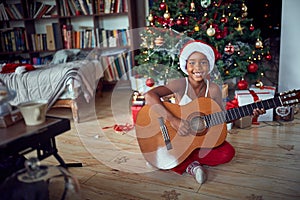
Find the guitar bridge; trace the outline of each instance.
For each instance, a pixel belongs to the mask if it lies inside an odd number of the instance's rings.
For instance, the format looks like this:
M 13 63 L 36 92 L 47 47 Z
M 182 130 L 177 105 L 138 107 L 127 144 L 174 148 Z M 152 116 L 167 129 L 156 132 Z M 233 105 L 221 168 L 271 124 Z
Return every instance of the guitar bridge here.
M 164 119 L 161 117 L 158 118 L 159 121 L 161 132 L 165 143 L 167 148 L 167 150 L 169 150 L 173 148 L 171 142 L 168 132 L 168 131 L 164 123 Z

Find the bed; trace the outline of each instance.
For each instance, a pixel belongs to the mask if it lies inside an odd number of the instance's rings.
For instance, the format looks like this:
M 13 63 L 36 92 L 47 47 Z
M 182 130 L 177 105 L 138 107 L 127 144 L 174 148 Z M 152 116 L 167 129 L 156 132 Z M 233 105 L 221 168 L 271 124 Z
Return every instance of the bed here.
M 99 79 L 103 76 L 104 69 L 99 60 L 99 57 L 95 55 L 96 50 L 91 52 L 83 59 L 76 59 L 68 60 L 75 51 L 77 56 L 80 50 L 64 50 L 55 54 L 53 58 L 54 61 L 46 65 L 35 66 L 34 70 L 23 72 L 25 73 L 6 73 L 4 74 L 0 73 L 0 77 L 9 89 L 15 90 L 17 95 L 10 103 L 12 105 L 16 105 L 22 102 L 38 99 L 44 99 L 48 100 L 48 109 L 55 107 L 66 107 L 71 108 L 74 121 L 79 123 L 80 117 L 78 113 L 78 101 L 82 100 L 89 104 L 94 98 Z M 67 55 L 67 57 L 60 55 Z

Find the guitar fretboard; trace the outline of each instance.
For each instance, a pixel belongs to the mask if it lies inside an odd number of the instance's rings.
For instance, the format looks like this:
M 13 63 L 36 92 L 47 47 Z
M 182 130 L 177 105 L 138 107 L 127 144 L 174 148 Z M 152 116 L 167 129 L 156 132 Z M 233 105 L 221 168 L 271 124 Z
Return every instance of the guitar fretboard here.
M 263 108 L 266 110 L 277 107 L 282 105 L 282 103 L 279 97 L 275 97 L 277 98 L 269 99 L 265 100 L 246 105 L 235 108 L 225 111 L 218 112 L 208 115 L 204 116 L 204 118 L 208 127 L 211 127 L 225 122 L 229 122 L 238 119 L 242 117 L 249 116 L 253 114 L 253 110 L 257 108 Z

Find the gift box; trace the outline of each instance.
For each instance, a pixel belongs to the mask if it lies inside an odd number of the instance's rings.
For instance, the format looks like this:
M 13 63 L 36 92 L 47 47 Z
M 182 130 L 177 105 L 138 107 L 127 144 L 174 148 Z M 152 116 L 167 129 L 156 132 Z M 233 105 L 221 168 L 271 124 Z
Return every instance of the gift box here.
M 248 90 L 236 90 L 235 93 L 238 103 L 239 106 L 242 106 L 253 103 L 259 100 L 263 100 L 270 99 L 274 98 L 274 95 L 275 91 L 274 90 L 255 88 L 251 88 Z M 261 121 L 273 121 L 273 109 L 268 109 L 270 110 L 266 110 L 266 113 L 259 116 L 257 119 L 258 122 Z M 254 123 L 256 119 L 254 118 L 253 117 L 253 121 Z
M 228 84 L 223 84 L 222 87 L 222 99 L 226 99 L 228 96 Z
M 270 86 L 264 86 L 260 87 L 252 87 L 249 89 L 257 93 L 261 93 L 268 92 L 274 97 L 276 91 L 276 87 Z
M 234 121 L 234 125 L 240 128 L 246 128 L 251 126 L 252 122 L 252 117 L 250 116 L 246 116 L 244 117 L 243 117 L 239 119 Z
M 10 126 L 14 124 L 22 119 L 23 119 L 23 117 L 20 111 L 18 110 L 20 109 L 17 109 L 13 110 L 9 113 L 6 114 L 2 116 L 0 116 L 0 128 L 5 128 Z

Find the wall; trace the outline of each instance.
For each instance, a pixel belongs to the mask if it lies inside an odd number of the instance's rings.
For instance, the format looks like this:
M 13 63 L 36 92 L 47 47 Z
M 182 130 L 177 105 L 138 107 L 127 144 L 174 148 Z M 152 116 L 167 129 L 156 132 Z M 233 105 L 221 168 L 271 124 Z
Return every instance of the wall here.
M 299 10 L 300 6 L 300 0 L 283 0 L 282 3 L 281 39 L 280 46 L 280 54 L 279 73 L 279 77 L 278 92 L 281 92 L 292 89 L 300 89 L 300 40 L 299 42 L 300 34 L 300 28 L 299 24 L 300 14 Z

